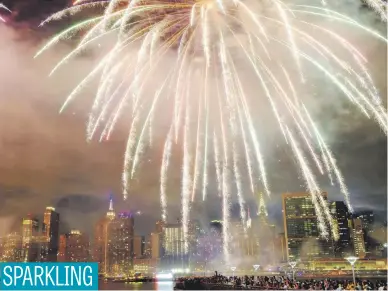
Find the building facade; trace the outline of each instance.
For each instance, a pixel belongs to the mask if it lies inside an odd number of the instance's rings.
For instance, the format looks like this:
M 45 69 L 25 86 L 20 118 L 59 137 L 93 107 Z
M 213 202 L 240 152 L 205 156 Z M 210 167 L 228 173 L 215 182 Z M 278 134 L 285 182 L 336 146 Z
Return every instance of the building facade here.
M 143 236 L 136 235 L 134 238 L 134 258 L 139 258 L 143 257 L 145 248 L 145 237 Z
M 109 221 L 107 225 L 107 239 L 105 261 L 106 274 L 110 276 L 116 276 L 127 275 L 133 268 L 133 250 L 134 228 L 134 218 L 131 213 L 127 212 L 117 214 L 117 216 Z
M 351 229 L 351 233 L 354 250 L 354 254 L 361 259 L 365 258 L 366 254 L 365 244 L 363 227 L 362 224 L 362 220 L 358 218 L 356 218 L 352 220 Z
M 332 239 L 326 240 L 320 238 L 316 213 L 310 194 L 306 193 L 287 193 L 282 195 L 283 205 L 283 217 L 286 241 L 287 243 L 287 257 L 288 261 L 291 261 L 299 259 L 308 260 L 320 258 L 328 258 L 333 256 L 333 250 L 334 248 Z M 327 193 L 322 193 L 323 198 L 327 201 Z
M 335 256 L 339 258 L 343 258 L 351 254 L 352 254 L 352 248 L 350 228 L 349 222 L 351 217 L 346 204 L 342 201 L 334 201 L 330 203 L 330 210 L 336 227 L 337 227 L 339 238 L 334 244 L 334 252 Z
M 64 247 L 62 244 L 60 248 L 64 248 L 64 258 L 66 262 L 89 262 L 89 251 L 90 247 L 89 240 L 88 236 L 82 233 L 78 230 L 73 230 L 64 236 L 65 237 L 61 236 L 61 240 L 64 240 Z M 63 241 L 60 242 L 63 244 Z
M 36 262 L 40 261 L 40 247 L 37 238 L 40 235 L 39 220 L 30 215 L 22 220 L 22 262 Z
M 374 249 L 376 248 L 377 243 L 374 239 L 374 221 L 375 223 L 374 215 L 373 211 L 372 211 L 367 210 L 356 213 L 353 218 L 359 219 L 361 220 L 363 233 L 364 234 L 365 252 L 367 257 L 369 257 L 374 253 Z
M 57 213 L 53 207 L 47 207 L 44 214 L 43 227 L 43 234 L 47 243 L 47 257 L 46 261 L 54 262 L 57 261 L 57 257 L 59 242 L 59 213 Z
M 0 262 L 21 262 L 23 253 L 22 252 L 22 236 L 18 233 L 12 233 L 5 236 L 0 239 Z
M 163 258 L 162 262 L 164 266 L 172 267 L 186 265 L 188 264 L 188 251 L 185 247 L 184 239 L 183 228 L 181 223 L 177 223 L 173 224 L 165 224 L 163 230 L 162 236 L 163 242 Z

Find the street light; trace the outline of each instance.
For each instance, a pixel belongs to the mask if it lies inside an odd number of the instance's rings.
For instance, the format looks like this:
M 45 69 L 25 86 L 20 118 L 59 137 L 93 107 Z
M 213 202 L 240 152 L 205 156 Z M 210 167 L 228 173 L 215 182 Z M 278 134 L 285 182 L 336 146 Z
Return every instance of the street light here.
M 233 273 L 233 279 L 234 277 L 234 273 L 236 269 L 236 267 L 231 267 L 231 269 Z
M 297 264 L 297 262 L 296 261 L 293 261 L 289 262 L 290 267 L 291 265 L 293 277 L 293 282 L 295 280 L 295 276 L 294 269 Z
M 253 267 L 255 271 L 256 272 L 257 272 L 260 266 L 261 265 L 256 264 L 254 265 L 253 266 Z
M 354 286 L 356 284 L 355 279 L 355 273 L 354 266 L 356 262 L 358 259 L 359 258 L 354 256 L 351 256 L 344 258 L 350 263 L 352 268 L 353 282 Z

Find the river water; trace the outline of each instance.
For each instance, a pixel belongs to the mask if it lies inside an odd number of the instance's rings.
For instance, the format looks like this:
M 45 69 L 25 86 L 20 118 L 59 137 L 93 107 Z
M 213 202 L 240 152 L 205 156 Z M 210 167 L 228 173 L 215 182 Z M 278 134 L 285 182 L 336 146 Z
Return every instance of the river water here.
M 137 283 L 133 283 L 111 282 L 105 282 L 100 280 L 99 283 L 99 289 L 102 290 L 164 290 L 168 291 L 173 290 L 174 284 L 173 282 L 155 282 Z

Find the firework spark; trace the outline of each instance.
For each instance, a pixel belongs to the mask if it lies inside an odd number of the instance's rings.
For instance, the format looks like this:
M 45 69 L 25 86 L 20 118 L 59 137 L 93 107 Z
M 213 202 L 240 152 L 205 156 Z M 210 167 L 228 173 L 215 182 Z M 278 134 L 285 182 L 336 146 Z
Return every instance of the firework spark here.
M 100 140 L 108 140 L 120 117 L 130 116 L 131 120 L 124 163 L 123 179 L 124 199 L 129 194 L 132 181 L 141 165 L 142 157 L 155 139 L 155 123 L 166 118 L 163 113 L 168 112 L 169 129 L 165 132 L 160 174 L 160 197 L 163 221 L 168 219 L 168 207 L 167 186 L 170 161 L 173 157 L 172 147 L 181 147 L 182 169 L 181 195 L 183 232 L 186 248 L 190 217 L 190 204 L 200 196 L 204 201 L 209 193 L 210 176 L 214 169 L 218 193 L 222 198 L 224 247 L 225 260 L 229 258 L 230 236 L 230 204 L 234 194 L 240 205 L 242 223 L 246 225 L 247 216 L 244 205 L 247 193 L 253 194 L 261 190 L 270 196 L 270 188 L 265 161 L 260 144 L 262 129 L 254 118 L 263 110 L 271 112 L 290 151 L 294 156 L 316 209 L 322 237 L 338 236 L 317 180 L 328 178 L 332 184 L 337 184 L 351 210 L 349 193 L 334 155 L 319 130 L 320 125 L 313 117 L 299 90 L 311 81 L 305 70 L 316 71 L 332 83 L 342 95 L 368 118 L 373 118 L 386 134 L 388 129 L 386 112 L 367 67 L 367 60 L 352 43 L 325 23 L 335 23 L 350 27 L 386 43 L 386 39 L 378 33 L 345 15 L 331 9 L 328 2 L 317 0 L 315 5 L 296 5 L 292 0 L 258 1 L 251 3 L 239 0 L 134 0 L 88 1 L 78 0 L 69 8 L 54 14 L 44 21 L 43 25 L 87 9 L 105 7 L 104 14 L 76 24 L 57 35 L 38 52 L 37 57 L 62 40 L 81 35 L 79 45 L 54 68 L 52 74 L 81 51 L 99 46 L 106 38 L 109 45 L 101 60 L 69 95 L 60 111 L 64 109 L 81 93 L 83 88 L 97 79 L 99 84 L 87 127 L 88 141 L 100 133 Z M 381 0 L 367 0 L 367 4 L 378 12 L 382 21 L 386 20 L 386 4 Z M 251 71 L 251 76 L 257 79 L 254 95 L 244 81 L 242 64 Z M 160 69 L 166 67 L 161 82 L 154 79 Z M 249 177 L 249 188 L 245 189 L 242 177 Z M 290 55 L 292 60 L 282 61 L 285 55 Z M 163 63 L 167 58 L 170 64 Z
M 2 10 L 2 9 L 7 11 L 10 12 L 11 12 L 11 10 L 7 8 L 4 4 L 0 3 L 0 10 Z M 0 16 L 0 21 L 5 22 L 6 22 L 5 19 Z

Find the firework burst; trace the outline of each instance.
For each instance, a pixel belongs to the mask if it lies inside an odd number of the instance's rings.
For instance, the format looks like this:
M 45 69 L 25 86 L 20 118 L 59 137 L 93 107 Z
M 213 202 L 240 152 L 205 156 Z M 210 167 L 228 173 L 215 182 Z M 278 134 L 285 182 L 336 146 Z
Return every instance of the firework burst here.
M 230 204 L 235 192 L 242 210 L 247 193 L 254 193 L 261 190 L 270 196 L 270 186 L 261 145 L 261 128 L 255 118 L 263 108 L 271 114 L 293 155 L 315 207 L 322 236 L 338 236 L 318 182 L 318 176 L 327 177 L 332 183 L 338 185 L 350 210 L 352 209 L 348 190 L 335 158 L 308 109 L 302 94 L 297 89 L 307 87 L 312 70 L 328 80 L 333 86 L 368 118 L 373 118 L 386 134 L 387 128 L 386 112 L 367 67 L 367 60 L 357 48 L 342 35 L 328 27 L 327 23 L 337 23 L 354 28 L 386 43 L 385 37 L 333 9 L 324 1 L 317 1 L 316 6 L 297 5 L 291 1 L 258 1 L 251 3 L 239 0 L 177 0 L 171 1 L 141 0 L 77 1 L 73 6 L 57 13 L 45 20 L 42 25 L 85 10 L 100 7 L 104 8 L 103 14 L 73 25 L 50 40 L 35 56 L 40 55 L 62 40 L 81 35 L 78 46 L 55 66 L 52 73 L 85 49 L 99 45 L 104 39 L 108 39 L 108 50 L 95 67 L 68 96 L 61 111 L 82 92 L 83 88 L 95 80 L 99 83 L 87 126 L 87 139 L 91 140 L 97 134 L 100 140 L 108 140 L 119 119 L 129 115 L 130 124 L 123 171 L 123 185 L 124 199 L 129 194 L 132 180 L 140 167 L 143 155 L 152 145 L 156 124 L 161 120 L 168 120 L 160 171 L 160 197 L 163 221 L 167 219 L 168 196 L 167 191 L 169 167 L 174 147 L 181 148 L 182 168 L 181 194 L 183 231 L 186 247 L 191 203 L 196 199 L 206 200 L 211 175 L 214 171 L 218 195 L 222 196 L 224 248 L 225 259 L 229 258 L 229 236 Z M 380 14 L 382 21 L 386 20 L 386 5 L 378 0 L 368 0 L 368 4 Z M 255 78 L 254 86 L 245 80 L 247 70 L 250 79 Z M 249 181 L 249 189 L 244 189 L 243 176 Z M 245 211 L 240 212 L 244 226 L 247 218 Z

